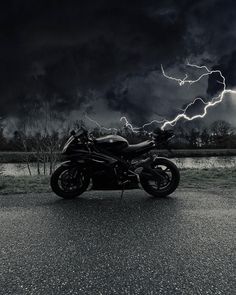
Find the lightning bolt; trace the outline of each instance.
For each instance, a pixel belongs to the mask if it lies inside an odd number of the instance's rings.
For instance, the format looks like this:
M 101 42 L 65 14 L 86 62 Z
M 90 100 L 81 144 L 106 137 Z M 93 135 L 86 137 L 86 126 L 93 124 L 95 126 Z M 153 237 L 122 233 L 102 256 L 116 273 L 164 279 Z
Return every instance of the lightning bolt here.
M 120 118 L 120 122 L 123 122 L 124 124 L 122 129 L 126 128 L 130 129 L 133 133 L 139 133 L 142 129 L 143 131 L 145 127 L 151 125 L 155 123 L 160 124 L 165 122 L 167 120 L 157 121 L 159 120 L 154 120 L 150 122 L 146 123 L 140 127 L 134 127 L 128 120 L 125 116 L 123 116 Z M 96 125 L 97 125 L 100 130 L 111 131 L 119 132 L 117 128 L 109 128 L 105 127 L 100 124 L 95 120 L 91 118 L 86 114 L 85 115 L 85 116 L 88 120 Z
M 97 125 L 97 127 L 101 130 L 109 131 L 110 133 L 110 131 L 113 132 L 113 131 L 118 132 L 118 129 L 116 128 L 109 128 L 105 127 L 100 124 L 95 120 L 91 118 L 86 114 L 85 115 L 85 116 L 88 120 L 96 125 Z
M 212 74 L 216 73 L 220 75 L 221 81 L 216 81 L 219 83 L 223 85 L 223 89 L 219 94 L 218 96 L 213 97 L 210 101 L 206 103 L 202 98 L 197 98 L 192 102 L 188 104 L 181 114 L 179 114 L 173 119 L 169 121 L 165 121 L 161 128 L 163 130 L 169 125 L 173 127 L 180 119 L 184 119 L 190 121 L 194 120 L 198 118 L 204 118 L 207 114 L 208 109 L 215 106 L 220 103 L 222 102 L 225 97 L 226 94 L 236 94 L 236 91 L 231 89 L 227 89 L 225 78 L 220 70 L 211 70 L 206 66 L 201 66 L 193 64 L 187 62 L 187 66 L 199 69 L 204 69 L 206 73 L 204 73 L 194 80 L 189 80 L 188 77 L 187 73 L 183 79 L 182 79 L 170 76 L 166 74 L 163 67 L 161 65 L 162 72 L 164 76 L 168 79 L 176 81 L 180 86 L 182 86 L 186 84 L 186 83 L 191 85 L 198 82 L 203 78 Z M 188 116 L 186 113 L 189 108 L 190 107 L 195 104 L 198 100 L 202 102 L 205 106 L 202 113 L 191 116 Z
M 146 123 L 140 127 L 133 127 L 132 125 L 125 116 L 124 116 L 120 118 L 120 121 L 125 123 L 125 125 L 124 126 L 131 129 L 133 131 L 131 132 L 137 133 L 141 131 L 139 130 L 144 130 L 145 128 L 146 127 L 151 125 L 155 123 L 158 124 L 164 123 L 166 121 L 165 119 L 160 121 L 156 120 L 154 120 L 150 122 Z
M 124 127 L 129 128 L 132 132 L 137 133 L 145 129 L 145 127 L 149 126 L 153 124 L 162 124 L 160 128 L 163 130 L 168 126 L 175 126 L 178 121 L 182 119 L 189 121 L 194 120 L 198 118 L 204 118 L 207 114 L 209 108 L 213 107 L 222 102 L 226 94 L 236 94 L 236 90 L 228 89 L 226 85 L 226 80 L 221 71 L 219 70 L 211 70 L 205 65 L 201 66 L 187 62 L 187 66 L 198 69 L 204 70 L 205 72 L 199 76 L 194 80 L 189 79 L 188 74 L 185 74 L 183 79 L 175 77 L 169 76 L 165 71 L 162 65 L 161 66 L 162 73 L 164 77 L 178 83 L 180 87 L 186 84 L 191 85 L 198 82 L 205 77 L 209 76 L 213 74 L 218 74 L 221 80 L 219 81 L 217 80 L 218 83 L 222 84 L 223 90 L 216 96 L 212 98 L 209 102 L 205 102 L 202 98 L 196 98 L 185 107 L 182 112 L 177 115 L 171 120 L 164 119 L 160 121 L 159 120 L 155 120 L 146 123 L 140 127 L 134 127 L 128 120 L 125 116 L 120 117 L 120 121 L 124 123 Z M 192 116 L 188 116 L 187 113 L 188 109 L 198 101 L 200 101 L 204 106 L 203 112 Z M 96 121 L 90 118 L 86 115 L 89 120 L 94 123 L 101 129 L 108 131 L 119 131 L 115 128 L 107 128 L 101 125 Z

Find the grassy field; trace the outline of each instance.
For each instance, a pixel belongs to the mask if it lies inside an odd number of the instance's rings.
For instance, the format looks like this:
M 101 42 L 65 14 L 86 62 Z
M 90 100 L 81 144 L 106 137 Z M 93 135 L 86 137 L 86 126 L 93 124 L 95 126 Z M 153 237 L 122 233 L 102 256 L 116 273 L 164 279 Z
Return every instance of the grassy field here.
M 37 158 L 36 157 L 36 153 L 30 152 L 0 152 L 0 163 L 22 163 L 26 162 L 26 158 L 29 162 L 36 162 Z
M 236 169 L 182 169 L 181 172 L 181 178 L 180 189 L 187 189 L 187 188 L 203 190 L 228 189 L 236 189 Z M 19 177 L 11 176 L 0 176 L 0 195 L 12 194 L 29 193 L 44 193 L 51 192 L 48 176 L 17 176 Z
M 0 195 L 2 194 L 7 195 L 5 194 L 10 194 L 31 193 L 38 193 L 43 192 L 41 193 L 50 192 L 51 190 L 49 184 L 49 176 L 0 176 Z
M 236 156 L 236 149 L 193 149 L 185 150 L 181 149 L 179 150 L 172 150 L 173 154 L 171 154 L 166 150 L 158 150 L 157 152 L 160 156 L 177 157 L 201 157 L 208 156 L 206 157 L 215 156 Z M 36 154 L 34 153 L 20 152 L 0 152 L 0 163 L 20 163 L 25 162 L 25 159 L 28 158 L 29 162 L 35 162 L 36 160 Z M 60 153 L 58 153 L 59 162 L 60 160 Z

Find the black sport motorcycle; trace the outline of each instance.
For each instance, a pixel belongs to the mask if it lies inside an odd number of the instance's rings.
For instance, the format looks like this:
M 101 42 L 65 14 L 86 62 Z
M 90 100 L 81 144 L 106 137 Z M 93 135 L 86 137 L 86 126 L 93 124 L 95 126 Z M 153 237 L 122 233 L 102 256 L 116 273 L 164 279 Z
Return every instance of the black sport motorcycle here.
M 86 130 L 82 128 L 78 132 L 72 131 L 70 137 L 64 146 L 62 154 L 66 161 L 59 166 L 54 172 L 51 177 L 51 189 L 59 196 L 67 199 L 77 197 L 87 190 L 91 183 L 96 187 L 100 184 L 104 189 L 111 188 L 121 189 L 122 191 L 131 185 L 132 188 L 140 186 L 149 194 L 155 197 L 165 197 L 171 194 L 178 186 L 180 178 L 179 171 L 175 164 L 166 158 L 159 157 L 149 151 L 156 149 L 158 145 L 167 143 L 174 135 L 172 131 L 165 131 L 158 129 L 148 134 L 150 139 L 137 144 L 129 144 L 126 139 L 118 135 L 108 135 L 100 138 L 96 138 Z

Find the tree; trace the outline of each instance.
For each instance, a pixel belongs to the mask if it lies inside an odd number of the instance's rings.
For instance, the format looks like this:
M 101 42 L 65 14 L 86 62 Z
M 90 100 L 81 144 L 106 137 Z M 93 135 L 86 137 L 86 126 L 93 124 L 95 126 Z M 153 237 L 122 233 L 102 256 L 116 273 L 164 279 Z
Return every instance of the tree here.
M 32 175 L 30 163 L 30 156 L 28 152 L 29 152 L 31 147 L 31 143 L 30 138 L 27 133 L 27 128 L 25 124 L 24 123 L 20 131 L 15 131 L 14 134 L 16 142 L 19 146 L 19 147 L 24 153 L 22 158 L 24 161 L 27 167 L 30 176 L 31 175 Z
M 233 136 L 234 129 L 232 127 L 229 123 L 223 120 L 218 120 L 214 122 L 210 125 L 212 144 L 216 147 L 225 147 L 230 148 L 231 146 L 231 139 Z
M 4 132 L 3 127 L 0 127 L 0 150 L 5 150 L 6 149 L 7 141 L 4 135 L 3 130 Z
M 210 128 L 212 132 L 212 135 L 218 136 L 222 136 L 221 137 L 233 134 L 233 129 L 231 125 L 227 122 L 223 120 L 216 120 L 218 121 L 214 121 L 211 125 Z
M 38 175 L 40 172 L 40 163 L 44 164 L 43 165 L 43 174 L 46 174 L 46 168 L 48 163 L 49 169 L 49 174 L 51 175 L 55 167 L 56 163 L 58 159 L 58 151 L 61 143 L 61 139 L 57 130 L 61 130 L 62 128 L 61 124 L 62 122 L 61 118 L 58 116 L 57 112 L 53 111 L 53 109 L 49 102 L 42 102 L 40 108 L 40 112 L 37 118 L 34 123 L 34 127 L 35 133 L 37 130 L 37 135 L 35 139 L 36 144 L 34 146 L 34 151 L 36 152 L 37 160 L 37 167 Z
M 3 118 L 0 117 L 0 150 L 5 150 L 7 146 L 7 140 L 4 135 L 4 127 Z
M 194 148 L 199 147 L 200 143 L 199 141 L 200 137 L 200 133 L 199 130 L 195 129 L 197 128 L 192 128 L 190 131 L 188 138 L 188 139 L 190 146 L 190 147 Z
M 201 133 L 200 137 L 201 139 L 201 143 L 203 147 L 207 147 L 210 143 L 211 136 L 210 135 L 209 129 L 205 127 Z

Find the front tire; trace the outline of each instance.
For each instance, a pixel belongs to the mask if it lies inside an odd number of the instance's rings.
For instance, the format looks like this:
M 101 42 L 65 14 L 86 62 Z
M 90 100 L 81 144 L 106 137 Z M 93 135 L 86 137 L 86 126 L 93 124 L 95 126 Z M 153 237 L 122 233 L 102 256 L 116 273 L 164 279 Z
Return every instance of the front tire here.
M 59 166 L 54 172 L 51 177 L 50 183 L 53 191 L 56 194 L 60 197 L 67 199 L 69 199 L 77 197 L 83 193 L 88 187 L 90 182 L 90 178 L 87 173 L 86 170 L 81 168 L 82 167 L 66 166 Z
M 161 197 L 166 197 L 175 191 L 179 184 L 180 179 L 180 175 L 179 171 L 177 167 L 174 163 L 167 159 L 163 158 L 156 158 L 150 168 L 143 171 L 140 176 L 140 181 L 143 188 L 146 192 L 154 197 L 163 198 Z

